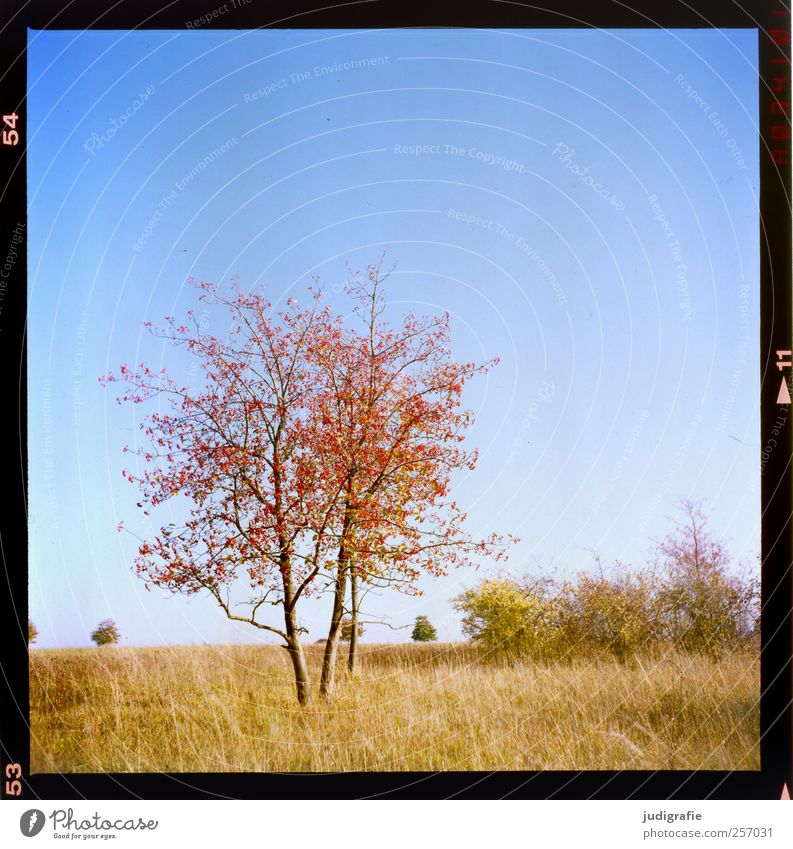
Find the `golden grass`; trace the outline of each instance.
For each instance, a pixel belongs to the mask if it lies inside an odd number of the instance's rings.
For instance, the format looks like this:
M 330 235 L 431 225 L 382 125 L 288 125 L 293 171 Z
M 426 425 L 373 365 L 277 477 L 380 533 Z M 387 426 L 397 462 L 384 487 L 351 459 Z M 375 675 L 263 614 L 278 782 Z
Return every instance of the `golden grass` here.
M 471 646 L 454 644 L 412 645 L 364 645 L 360 672 L 352 678 L 340 664 L 337 691 L 331 704 L 314 703 L 303 710 L 296 703 L 287 653 L 279 647 L 231 646 L 119 649 L 32 650 L 30 664 L 31 767 L 33 772 L 147 772 L 465 770 L 673 769 L 752 770 L 759 768 L 759 661 L 747 652 L 717 661 L 680 655 L 635 660 L 624 665 L 606 659 L 549 664 L 492 662 Z M 307 646 L 315 686 L 323 646 Z

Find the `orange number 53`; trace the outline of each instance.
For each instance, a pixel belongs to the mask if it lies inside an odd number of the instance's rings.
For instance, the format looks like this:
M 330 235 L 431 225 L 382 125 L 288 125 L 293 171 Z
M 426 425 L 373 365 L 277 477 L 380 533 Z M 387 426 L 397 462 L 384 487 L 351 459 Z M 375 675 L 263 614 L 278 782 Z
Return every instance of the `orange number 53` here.
M 5 775 L 6 779 L 5 786 L 5 791 L 7 796 L 20 796 L 22 788 L 21 783 L 18 779 L 21 778 L 22 772 L 20 764 L 7 764 L 5 770 Z

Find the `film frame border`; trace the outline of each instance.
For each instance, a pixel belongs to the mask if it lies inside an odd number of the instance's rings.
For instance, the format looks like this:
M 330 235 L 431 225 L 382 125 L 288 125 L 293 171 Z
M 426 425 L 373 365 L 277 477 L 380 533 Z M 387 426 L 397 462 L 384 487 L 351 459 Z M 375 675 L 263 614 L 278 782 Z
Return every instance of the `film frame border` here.
M 256 2 L 235 5 L 233 18 L 218 19 L 216 29 L 534 28 L 545 29 L 747 28 L 757 30 L 759 48 L 761 432 L 761 447 L 777 428 L 776 447 L 762 465 L 761 767 L 759 771 L 648 771 L 289 773 L 30 774 L 28 651 L 24 623 L 28 608 L 27 531 L 27 396 L 26 347 L 27 256 L 21 251 L 12 280 L 4 289 L 0 325 L 0 358 L 6 403 L 0 406 L 6 436 L 3 457 L 6 503 L 0 513 L 0 550 L 4 573 L 0 588 L 2 665 L 0 669 L 0 798 L 43 799 L 172 799 L 217 798 L 256 799 L 439 798 L 606 799 L 779 799 L 784 785 L 793 786 L 792 636 L 793 564 L 791 540 L 793 429 L 788 417 L 779 426 L 779 353 L 793 350 L 791 239 L 790 10 L 780 0 L 744 0 L 740 3 L 717 0 L 673 0 L 660 6 L 652 0 L 602 0 L 594 7 L 586 0 L 554 0 L 554 9 L 507 0 L 483 0 L 466 7 L 450 0 L 428 3 L 411 0 L 361 0 L 320 8 L 305 0 L 271 0 L 264 9 Z M 5 5 L 0 15 L 4 112 L 19 114 L 19 146 L 0 151 L 0 233 L 10 235 L 21 224 L 26 229 L 26 50 L 28 29 L 187 29 L 185 22 L 208 12 L 206 0 L 178 0 L 162 5 L 154 0 L 122 0 L 110 9 L 97 0 L 77 0 L 55 12 L 45 0 L 30 0 L 17 10 Z

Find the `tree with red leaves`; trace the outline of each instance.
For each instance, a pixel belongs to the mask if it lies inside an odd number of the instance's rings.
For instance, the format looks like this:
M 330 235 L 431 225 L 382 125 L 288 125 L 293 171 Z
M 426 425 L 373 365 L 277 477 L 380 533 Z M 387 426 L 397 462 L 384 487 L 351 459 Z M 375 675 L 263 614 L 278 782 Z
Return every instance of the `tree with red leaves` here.
M 136 570 L 148 583 L 188 595 L 202 590 L 211 594 L 229 618 L 278 635 L 284 640 L 293 665 L 298 702 L 305 705 L 309 698 L 309 680 L 297 612 L 298 600 L 310 592 L 332 542 L 331 530 L 339 496 L 320 483 L 318 453 L 306 440 L 313 383 L 311 349 L 337 329 L 338 323 L 315 297 L 307 310 L 290 300 L 285 310 L 275 315 L 271 304 L 257 293 L 225 298 L 214 285 L 201 282 L 201 300 L 229 308 L 231 329 L 224 340 L 205 334 L 191 311 L 187 325 L 178 325 L 172 317 L 155 335 L 196 355 L 203 369 L 206 387 L 197 392 L 178 384 L 163 371 L 155 374 L 142 362 L 136 370 L 121 365 L 121 376 L 107 375 L 105 382 L 122 381 L 127 387 L 118 401 L 140 403 L 156 398 L 166 398 L 166 412 L 154 411 L 141 423 L 149 444 L 135 451 L 146 464 L 142 473 L 122 472 L 143 494 L 139 506 L 147 510 L 182 496 L 190 507 L 188 517 L 182 524 L 165 526 L 150 540 L 141 543 L 136 561 Z M 251 596 L 246 604 L 234 606 L 229 596 L 232 583 L 246 577 Z M 262 607 L 282 606 L 284 623 L 280 627 L 257 618 Z
M 184 593 L 209 592 L 230 619 L 245 622 L 283 638 L 293 665 L 298 703 L 309 701 L 309 679 L 297 613 L 300 599 L 331 586 L 334 604 L 320 691 L 329 695 L 348 578 L 411 587 L 422 571 L 440 575 L 449 564 L 465 562 L 470 553 L 501 555 L 504 545 L 496 538 L 477 543 L 462 533 L 463 512 L 448 498 L 450 475 L 456 468 L 472 467 L 477 457 L 458 447 L 471 417 L 458 411 L 463 383 L 484 367 L 453 363 L 448 348 L 448 316 L 421 321 L 407 315 L 397 333 L 380 322 L 379 269 L 370 268 L 365 283 L 354 282 L 350 290 L 361 306 L 369 302 L 368 332 L 350 330 L 313 291 L 310 307 L 302 308 L 291 298 L 279 313 L 261 295 L 239 293 L 227 299 L 213 284 L 200 283 L 200 299 L 229 309 L 232 324 L 223 340 L 206 334 L 191 311 L 186 325 L 171 319 L 155 335 L 196 355 L 204 371 L 204 386 L 199 392 L 178 384 L 163 370 L 156 374 L 143 363 L 101 380 L 125 384 L 119 402 L 144 403 L 157 398 L 166 402 L 141 423 L 148 444 L 135 450 L 144 469 L 122 472 L 143 493 L 139 506 L 147 511 L 173 500 L 184 500 L 185 521 L 163 526 L 153 539 L 140 541 L 135 569 L 150 584 Z M 270 606 L 282 607 L 283 624 L 261 621 L 258 613 Z M 247 581 L 251 598 L 240 604 L 231 603 L 231 589 Z
M 395 328 L 384 320 L 383 276 L 380 265 L 369 265 L 363 274 L 353 273 L 347 290 L 355 302 L 361 331 L 348 331 L 342 342 L 324 349 L 317 388 L 321 427 L 333 440 L 324 453 L 335 488 L 343 492 L 333 593 L 334 604 L 323 663 L 320 692 L 327 697 L 333 688 L 337 648 L 345 613 L 346 585 L 351 586 L 349 669 L 355 671 L 360 583 L 391 585 L 413 593 L 420 574 L 443 575 L 449 566 L 469 564 L 473 556 L 503 557 L 507 542 L 494 534 L 487 540 L 473 540 L 464 530 L 465 514 L 449 496 L 452 473 L 461 469 L 474 470 L 478 454 L 460 447 L 474 417 L 460 406 L 464 383 L 498 363 L 496 359 L 482 365 L 454 362 L 450 348 L 449 314 L 420 318 L 408 313 Z

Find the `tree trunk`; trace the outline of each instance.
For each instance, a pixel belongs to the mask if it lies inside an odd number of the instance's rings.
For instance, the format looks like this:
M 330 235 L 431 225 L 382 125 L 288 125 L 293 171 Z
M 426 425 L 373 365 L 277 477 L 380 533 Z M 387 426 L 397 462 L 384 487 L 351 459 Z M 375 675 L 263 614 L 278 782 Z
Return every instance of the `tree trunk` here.
M 348 662 L 348 666 L 350 673 L 354 673 L 356 668 L 357 652 L 358 626 L 358 609 L 359 605 L 358 594 L 358 580 L 355 566 L 351 564 L 350 571 L 351 595 L 351 632 Z
M 280 569 L 282 580 L 284 597 L 283 602 L 284 618 L 286 638 L 286 646 L 293 664 L 297 701 L 302 706 L 308 705 L 310 697 L 310 690 L 307 664 L 300 636 L 301 631 L 298 622 L 292 574 L 291 561 L 283 535 L 279 533 L 279 544 L 281 549 L 280 560 Z
M 331 695 L 334 685 L 336 660 L 344 610 L 344 601 L 346 592 L 347 566 L 346 555 L 342 546 L 339 558 L 338 570 L 335 589 L 333 610 L 328 637 L 326 643 L 323 661 L 320 685 L 320 695 L 326 699 Z
M 337 564 L 337 573 L 332 616 L 324 654 L 320 685 L 320 694 L 322 698 L 328 699 L 333 691 L 335 675 L 336 659 L 344 612 L 344 606 L 346 591 L 347 572 L 349 567 L 348 536 L 352 522 L 353 512 L 348 491 L 346 503 Z
M 304 706 L 308 704 L 310 695 L 310 689 L 308 671 L 305 655 L 301 641 L 295 611 L 292 609 L 285 612 L 285 620 L 287 636 L 287 648 L 293 665 L 297 698 L 300 705 Z

